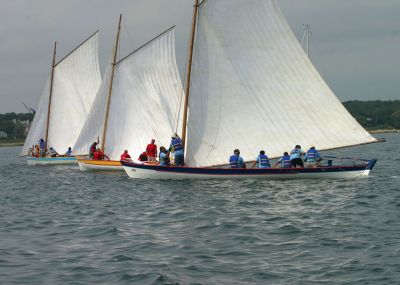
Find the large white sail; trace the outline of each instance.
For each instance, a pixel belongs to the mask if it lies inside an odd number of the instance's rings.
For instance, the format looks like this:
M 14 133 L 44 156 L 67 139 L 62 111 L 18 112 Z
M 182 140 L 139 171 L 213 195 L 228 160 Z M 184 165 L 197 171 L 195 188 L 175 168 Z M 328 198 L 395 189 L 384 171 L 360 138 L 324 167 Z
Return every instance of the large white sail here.
M 285 151 L 290 151 L 297 143 L 306 148 L 313 145 L 322 150 L 377 141 L 356 122 L 326 84 L 305 54 L 275 2 L 271 0 L 206 0 L 199 9 L 198 23 L 194 54 L 189 105 L 188 133 L 186 153 L 186 163 L 191 166 L 207 166 L 225 164 L 235 148 L 239 148 L 244 159 L 253 160 L 263 148 L 270 157 L 280 156 Z
M 102 134 L 105 117 L 106 109 L 106 105 L 109 88 L 110 81 L 112 69 L 111 63 L 107 68 L 103 76 L 101 84 L 95 99 L 93 103 L 83 127 L 73 148 L 73 155 L 85 155 L 89 153 L 89 148 L 93 142 L 99 142 L 100 138 Z
M 105 139 L 105 153 L 113 160 L 119 160 L 120 156 L 125 149 L 129 150 L 133 158 L 138 157 L 153 137 L 159 146 L 162 142 L 168 143 L 172 132 L 175 130 L 179 99 L 182 94 L 182 88 L 175 57 L 174 29 L 170 29 L 121 61 L 116 64 Z M 76 154 L 88 153 L 89 145 L 98 139 L 101 143 L 103 129 L 111 68 L 110 67 L 103 80 L 103 85 L 100 89 L 87 121 L 74 148 Z
M 98 33 L 96 33 L 70 54 L 55 65 L 54 69 L 53 84 L 51 103 L 50 118 L 48 129 L 48 147 L 53 147 L 60 153 L 65 152 L 68 147 L 72 147 L 75 143 L 88 114 L 99 87 L 101 79 L 98 61 Z M 50 79 L 49 79 L 44 90 L 42 97 L 30 130 L 20 155 L 26 155 L 29 147 L 38 143 L 40 138 L 45 138 L 50 90 Z

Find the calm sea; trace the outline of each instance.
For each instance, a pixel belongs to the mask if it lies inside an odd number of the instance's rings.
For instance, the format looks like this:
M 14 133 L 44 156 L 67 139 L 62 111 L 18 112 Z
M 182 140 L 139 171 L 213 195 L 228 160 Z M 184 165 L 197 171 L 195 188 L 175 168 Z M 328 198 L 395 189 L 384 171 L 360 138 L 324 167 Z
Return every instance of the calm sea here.
M 379 159 L 372 176 L 366 179 L 342 180 L 258 181 L 253 180 L 195 181 L 142 181 L 129 179 L 125 174 L 96 174 L 80 172 L 77 167 L 28 167 L 24 159 L 17 157 L 20 148 L 0 148 L 0 284 L 400 284 L 400 134 L 384 134 L 388 142 L 359 147 L 339 152 L 343 154 Z

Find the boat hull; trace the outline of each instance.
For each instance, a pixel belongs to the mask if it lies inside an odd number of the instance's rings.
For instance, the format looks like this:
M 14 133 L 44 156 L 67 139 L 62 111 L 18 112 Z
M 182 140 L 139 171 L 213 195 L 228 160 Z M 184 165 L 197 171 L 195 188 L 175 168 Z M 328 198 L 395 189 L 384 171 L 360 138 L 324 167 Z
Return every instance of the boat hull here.
M 78 159 L 78 161 L 79 167 L 81 171 L 90 171 L 88 172 L 95 171 L 122 171 L 124 170 L 120 162 L 121 161 L 107 160 L 96 160 Z
M 123 167 L 129 177 L 143 179 L 244 179 L 248 178 L 255 179 L 316 179 L 337 179 L 348 178 L 367 177 L 377 160 L 372 160 L 367 164 L 352 166 L 331 166 L 311 168 L 281 168 L 259 169 L 260 168 L 246 169 L 216 168 L 184 167 L 170 167 L 150 165 L 134 163 L 122 162 Z
M 43 157 L 38 158 L 34 157 L 27 157 L 27 163 L 29 166 L 46 165 L 72 165 L 77 164 L 77 158 L 75 157 Z

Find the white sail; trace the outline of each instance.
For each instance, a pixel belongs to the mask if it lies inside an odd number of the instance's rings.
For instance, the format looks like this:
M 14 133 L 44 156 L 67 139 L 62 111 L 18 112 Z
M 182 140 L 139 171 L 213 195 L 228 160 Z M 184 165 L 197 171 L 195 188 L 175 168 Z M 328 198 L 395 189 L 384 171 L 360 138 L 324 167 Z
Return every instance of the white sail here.
M 119 160 L 124 150 L 128 149 L 134 159 L 144 150 L 152 138 L 156 139 L 156 144 L 169 143 L 171 133 L 175 130 L 179 99 L 182 94 L 182 88 L 175 57 L 174 30 L 170 29 L 121 61 L 116 65 L 110 102 L 108 121 L 105 140 L 105 153 L 113 160 Z M 105 107 L 108 90 L 110 71 L 103 80 L 104 85 L 100 89 L 95 102 L 75 147 L 74 151 L 78 154 L 87 153 L 90 145 L 99 137 L 101 141 L 105 116 Z
M 35 146 L 41 138 L 45 138 L 47 119 L 47 115 L 49 99 L 50 89 L 50 83 L 51 79 L 49 74 L 48 80 L 47 80 L 38 106 L 33 120 L 28 133 L 23 147 L 20 153 L 21 156 L 28 154 L 28 149 Z
M 304 148 L 314 145 L 321 150 L 377 141 L 359 125 L 335 96 L 306 56 L 274 0 L 209 0 L 200 5 L 193 63 L 189 106 L 188 133 L 186 153 L 186 163 L 191 166 L 206 166 L 226 164 L 234 149 L 239 148 L 245 160 L 253 160 L 263 148 L 270 157 L 280 156 L 285 151 L 289 151 L 298 143 Z
M 68 147 L 72 147 L 75 143 L 88 114 L 99 87 L 101 79 L 98 61 L 98 33 L 96 33 L 57 64 L 54 69 L 53 86 L 51 104 L 50 119 L 48 129 L 48 141 L 47 146 L 55 148 L 60 153 L 65 152 Z M 48 105 L 50 90 L 50 78 L 47 83 L 38 108 L 35 117 L 21 153 L 21 155 L 27 154 L 28 148 L 35 144 L 37 144 L 40 138 L 45 138 L 47 119 Z
M 110 63 L 103 76 L 101 84 L 95 99 L 90 110 L 86 120 L 83 126 L 73 149 L 73 155 L 84 155 L 89 153 L 89 148 L 93 142 L 100 142 L 100 138 L 102 134 L 105 117 L 106 109 L 106 105 L 112 69 L 111 63 Z

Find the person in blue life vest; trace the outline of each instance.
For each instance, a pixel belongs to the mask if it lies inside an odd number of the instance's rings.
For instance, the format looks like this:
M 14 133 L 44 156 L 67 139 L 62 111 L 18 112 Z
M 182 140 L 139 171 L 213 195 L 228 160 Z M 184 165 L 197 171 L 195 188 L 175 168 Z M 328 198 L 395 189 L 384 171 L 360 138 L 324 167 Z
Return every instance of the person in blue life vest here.
M 257 164 L 257 168 L 271 168 L 271 167 L 268 156 L 266 155 L 264 150 L 261 150 L 259 155 L 257 157 L 252 167 L 254 168 Z
M 292 164 L 290 158 L 290 154 L 289 156 L 288 152 L 284 152 L 282 157 L 278 159 L 278 160 L 274 165 L 274 167 L 280 166 L 280 168 L 292 168 Z
M 173 133 L 171 137 L 171 141 L 169 150 L 174 152 L 174 162 L 175 166 L 184 166 L 184 148 L 183 143 L 181 139 L 176 133 Z
M 300 157 L 306 153 L 302 150 L 300 145 L 296 145 L 294 149 L 290 152 L 290 158 L 292 166 L 292 167 L 296 168 L 297 166 L 304 167 L 304 164 L 302 158 Z
M 40 157 L 45 157 L 46 153 L 46 143 L 42 137 L 39 141 L 39 153 Z
M 164 146 L 162 146 L 160 147 L 159 156 L 159 165 L 162 166 L 170 166 L 170 162 L 169 153 Z
M 316 147 L 312 146 L 310 148 L 305 155 L 305 160 L 307 168 L 308 167 L 316 167 L 320 165 L 320 160 L 321 162 L 322 158 L 319 153 L 315 148 Z
M 231 156 L 230 157 L 229 161 L 231 168 L 246 168 L 246 163 L 245 165 L 244 161 L 242 157 L 240 157 L 240 153 L 239 149 L 235 149 L 234 152 L 235 153 Z
M 68 149 L 65 154 L 66 157 L 68 157 L 72 155 L 72 148 L 70 147 L 68 147 Z

